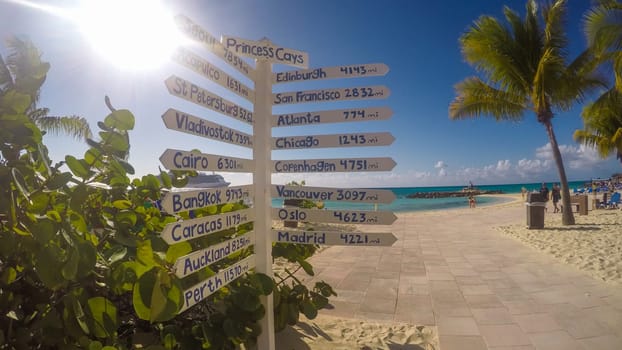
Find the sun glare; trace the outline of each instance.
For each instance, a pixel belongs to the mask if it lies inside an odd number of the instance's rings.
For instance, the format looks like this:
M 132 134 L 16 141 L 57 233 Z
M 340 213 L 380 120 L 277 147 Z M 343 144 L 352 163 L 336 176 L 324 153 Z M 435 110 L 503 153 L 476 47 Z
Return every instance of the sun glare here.
M 154 69 L 165 63 L 170 57 L 173 51 L 182 39 L 171 14 L 159 0 L 118 0 L 96 1 L 83 0 L 73 17 L 81 31 L 96 51 L 104 58 L 124 69 L 136 70 L 141 69 Z

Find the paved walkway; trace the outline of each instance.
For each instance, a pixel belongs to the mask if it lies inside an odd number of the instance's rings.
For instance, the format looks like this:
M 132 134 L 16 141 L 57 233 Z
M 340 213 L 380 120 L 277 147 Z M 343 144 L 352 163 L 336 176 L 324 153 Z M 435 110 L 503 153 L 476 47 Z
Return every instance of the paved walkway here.
M 393 247 L 331 247 L 311 259 L 318 280 L 324 280 L 333 286 L 339 295 L 331 299 L 335 309 L 321 311 L 324 315 L 372 320 L 398 321 L 437 326 L 441 350 L 618 350 L 622 349 L 622 287 L 601 282 L 574 268 L 560 263 L 544 253 L 539 252 L 495 230 L 495 226 L 525 221 L 525 208 L 515 205 L 498 208 L 488 208 L 400 217 L 390 228 L 399 239 Z M 384 227 L 373 227 L 364 227 L 368 231 L 389 231 Z M 486 210 L 492 215 L 480 215 Z

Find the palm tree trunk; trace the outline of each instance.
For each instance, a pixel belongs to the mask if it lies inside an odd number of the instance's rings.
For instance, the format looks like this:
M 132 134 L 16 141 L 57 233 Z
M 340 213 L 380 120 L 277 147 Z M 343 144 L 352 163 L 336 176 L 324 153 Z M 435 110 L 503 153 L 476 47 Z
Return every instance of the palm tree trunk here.
M 562 214 L 562 225 L 575 225 L 575 220 L 572 211 L 570 200 L 570 192 L 561 154 L 556 139 L 551 120 L 547 118 L 543 123 L 546 129 L 550 141 L 554 159 L 558 170 L 561 184 Z

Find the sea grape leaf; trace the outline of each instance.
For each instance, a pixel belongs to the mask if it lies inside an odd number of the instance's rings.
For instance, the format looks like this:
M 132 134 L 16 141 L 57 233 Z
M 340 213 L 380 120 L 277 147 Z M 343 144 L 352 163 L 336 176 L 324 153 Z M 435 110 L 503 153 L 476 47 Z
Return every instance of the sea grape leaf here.
M 90 177 L 90 173 L 88 165 L 83 160 L 79 160 L 71 155 L 67 155 L 65 158 L 65 162 L 74 175 L 81 178 L 86 180 Z
M 115 128 L 124 131 L 131 130 L 134 128 L 135 120 L 134 116 L 129 110 L 125 109 L 121 109 L 112 112 L 105 118 L 104 123 L 107 127 L 111 128 Z
M 113 336 L 118 327 L 117 312 L 116 306 L 109 300 L 103 297 L 93 297 L 88 300 L 88 310 L 93 321 L 90 328 L 97 337 L 103 338 Z

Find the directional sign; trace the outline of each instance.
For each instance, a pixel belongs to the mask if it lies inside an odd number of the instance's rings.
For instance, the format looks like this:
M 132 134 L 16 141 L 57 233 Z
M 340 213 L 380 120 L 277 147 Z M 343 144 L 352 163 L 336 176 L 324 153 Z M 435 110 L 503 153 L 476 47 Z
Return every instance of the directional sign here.
M 250 231 L 245 234 L 217 244 L 204 249 L 198 250 L 177 259 L 174 265 L 174 270 L 177 277 L 183 278 L 225 258 L 230 255 L 235 253 L 254 244 L 254 232 Z
M 311 231 L 291 230 L 292 231 L 276 230 L 272 230 L 273 240 L 277 242 L 303 244 L 312 244 L 336 246 L 392 246 L 398 239 L 391 233 L 386 232 L 378 233 L 356 232 Z
M 254 69 L 247 64 L 244 60 L 239 57 L 233 52 L 225 48 L 217 39 L 187 17 L 183 15 L 177 15 L 175 19 L 180 30 L 190 38 L 201 43 L 209 50 L 241 73 L 250 78 L 253 79 L 255 74 Z
M 356 100 L 382 99 L 389 97 L 390 91 L 386 86 L 369 86 L 367 87 L 341 88 L 298 91 L 279 93 L 272 94 L 273 105 L 279 105 L 301 103 L 315 103 L 341 101 Z
M 203 281 L 196 284 L 183 292 L 183 304 L 179 314 L 203 300 L 221 288 L 227 285 L 250 270 L 255 267 L 255 256 L 252 255 L 238 262 L 223 269 L 216 274 Z
M 168 213 L 174 213 L 202 208 L 214 205 L 236 202 L 252 197 L 253 185 L 218 188 L 178 192 L 170 192 L 164 195 L 161 204 L 163 209 Z
M 170 94 L 181 98 L 235 119 L 249 124 L 253 124 L 253 113 L 250 111 L 239 106 L 232 102 L 214 94 L 190 82 L 173 75 L 164 82 Z
M 251 172 L 255 169 L 253 160 L 224 156 L 200 153 L 200 152 L 185 151 L 173 149 L 167 149 L 160 158 L 161 162 L 166 169 L 173 170 L 185 170 L 208 171 L 241 172 Z
M 179 47 L 173 56 L 173 60 L 182 65 L 192 70 L 210 80 L 218 84 L 240 96 L 254 103 L 254 91 L 244 84 L 232 77 L 209 62 L 185 48 Z
M 272 127 L 302 126 L 318 124 L 367 121 L 384 120 L 388 119 L 392 116 L 393 112 L 389 107 L 381 107 L 379 108 L 359 108 L 334 110 L 309 112 L 287 114 L 273 115 L 272 123 Z
M 222 44 L 226 49 L 231 50 L 240 55 L 250 57 L 257 59 L 265 59 L 270 62 L 284 64 L 304 68 L 308 68 L 309 57 L 308 53 L 288 48 L 284 48 L 276 45 L 268 40 L 255 41 L 233 37 L 222 36 L 221 40 Z
M 170 129 L 215 140 L 245 147 L 251 148 L 253 144 L 253 136 L 249 134 L 217 124 L 202 118 L 170 108 L 162 116 L 165 126 Z
M 387 204 L 393 202 L 396 198 L 395 194 L 390 190 L 364 189 L 349 189 L 329 188 L 302 186 L 293 186 L 273 185 L 271 188 L 271 197 L 290 199 L 305 199 L 315 201 L 340 201 L 362 203 L 378 203 Z
M 329 223 L 348 224 L 391 225 L 397 218 L 392 212 L 384 211 L 362 211 L 332 210 L 304 209 L 298 208 L 272 208 L 272 218 L 275 220 L 300 221 Z
M 279 160 L 273 161 L 273 168 L 275 173 L 315 173 L 338 172 L 360 172 L 383 171 L 390 171 L 395 167 L 396 163 L 392 158 L 384 157 L 378 158 L 354 158 L 332 159 L 319 159 L 297 160 Z
M 392 144 L 395 139 L 389 132 L 383 132 L 379 133 L 360 133 L 342 134 L 320 135 L 272 137 L 272 149 L 277 150 L 299 149 L 318 148 L 345 147 L 381 146 L 386 146 Z
M 213 215 L 170 223 L 164 227 L 160 235 L 163 240 L 169 244 L 173 244 L 198 238 L 234 227 L 254 220 L 254 213 L 250 208 L 217 215 Z
M 389 70 L 388 66 L 382 63 L 377 63 L 373 64 L 368 64 L 350 65 L 330 67 L 281 72 L 272 74 L 272 84 L 318 80 L 340 78 L 352 78 L 361 77 L 382 76 L 386 75 Z

